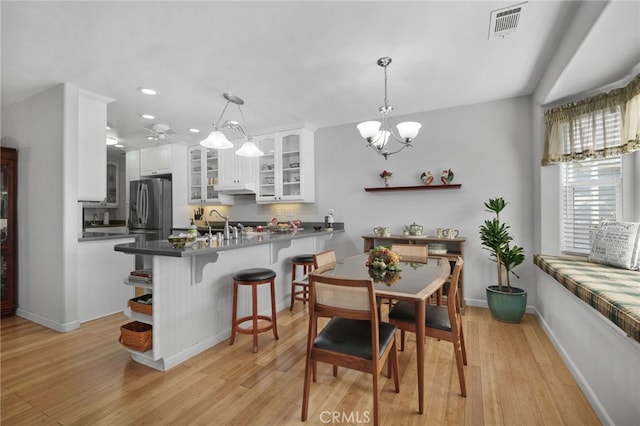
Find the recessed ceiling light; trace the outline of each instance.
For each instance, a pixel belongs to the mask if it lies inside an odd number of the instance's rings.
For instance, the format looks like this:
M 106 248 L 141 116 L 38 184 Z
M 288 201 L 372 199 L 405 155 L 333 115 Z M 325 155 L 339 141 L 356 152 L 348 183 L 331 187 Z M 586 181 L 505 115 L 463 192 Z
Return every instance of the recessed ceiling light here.
M 155 119 L 155 116 L 148 114 L 141 114 L 141 117 L 147 119 L 151 119 L 149 120 Z
M 116 144 L 115 147 L 122 148 L 125 146 L 121 144 Z
M 153 95 L 157 94 L 157 91 L 153 89 L 150 88 L 138 87 L 138 90 L 142 93 L 148 95 Z
M 111 127 L 107 125 L 106 128 L 106 130 L 110 130 L 111 128 Z
M 155 140 L 155 137 L 153 136 L 147 136 L 146 138 L 149 140 Z
M 110 137 L 107 137 L 106 140 L 106 144 L 109 145 L 115 145 L 119 142 L 114 138 Z
M 189 132 L 195 133 L 199 133 L 199 129 L 194 128 L 190 128 L 189 130 L 188 128 Z

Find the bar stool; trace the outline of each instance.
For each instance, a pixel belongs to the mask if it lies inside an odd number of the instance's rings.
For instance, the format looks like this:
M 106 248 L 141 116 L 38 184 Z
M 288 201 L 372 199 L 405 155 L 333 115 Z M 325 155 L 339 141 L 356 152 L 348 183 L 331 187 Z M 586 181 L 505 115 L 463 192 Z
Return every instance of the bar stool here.
M 296 281 L 296 272 L 298 266 L 302 267 L 303 276 L 314 270 L 314 258 L 313 254 L 300 254 L 302 255 L 297 255 L 292 258 L 292 270 L 291 274 L 292 278 L 291 289 L 291 296 L 290 311 L 292 311 L 296 299 L 302 301 L 304 305 L 307 302 L 309 297 L 308 282 Z M 301 287 L 302 289 L 298 291 L 297 287 Z
M 273 330 L 274 337 L 278 341 L 275 301 L 275 295 L 274 282 L 276 274 L 273 270 L 266 268 L 251 268 L 236 272 L 233 276 L 233 292 L 232 323 L 231 336 L 229 344 L 233 345 L 236 333 L 249 334 L 253 334 L 253 352 L 256 353 L 258 349 L 258 334 L 269 330 Z M 237 318 L 237 310 L 238 288 L 241 285 L 247 285 L 251 286 L 252 296 L 252 315 Z M 257 286 L 263 284 L 270 284 L 271 304 L 271 316 L 258 315 L 257 298 Z M 252 327 L 248 328 L 240 327 L 240 323 L 252 321 Z M 258 320 L 263 320 L 268 321 L 268 325 L 258 328 Z

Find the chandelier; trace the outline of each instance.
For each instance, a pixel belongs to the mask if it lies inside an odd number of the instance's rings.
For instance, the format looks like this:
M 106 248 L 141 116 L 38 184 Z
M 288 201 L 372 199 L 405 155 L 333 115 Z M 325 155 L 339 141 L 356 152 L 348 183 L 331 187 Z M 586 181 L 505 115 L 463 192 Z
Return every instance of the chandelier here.
M 397 124 L 398 135 L 388 127 L 388 116 L 394 107 L 388 104 L 387 91 L 387 68 L 393 60 L 389 57 L 381 57 L 376 63 L 384 69 L 384 105 L 378 109 L 382 115 L 382 122 L 378 121 L 366 121 L 357 125 L 360 135 L 367 141 L 367 145 L 380 155 L 384 156 L 385 160 L 391 155 L 397 153 L 410 146 L 412 141 L 417 135 L 422 125 L 416 122 L 404 122 Z M 393 140 L 400 144 L 397 148 L 390 148 L 389 142 L 390 136 L 393 136 Z
M 200 142 L 200 145 L 208 148 L 219 149 L 228 149 L 234 146 L 220 129 L 228 128 L 243 135 L 247 140 L 235 153 L 240 156 L 251 157 L 256 157 L 264 155 L 253 141 L 253 138 L 247 128 L 241 105 L 244 105 L 244 100 L 236 96 L 224 92 L 223 96 L 227 101 L 217 121 L 213 124 L 214 130 L 210 132 L 208 136 Z M 231 120 L 227 120 L 220 124 L 225 113 L 230 103 L 237 105 L 242 120 L 242 124 L 236 121 Z

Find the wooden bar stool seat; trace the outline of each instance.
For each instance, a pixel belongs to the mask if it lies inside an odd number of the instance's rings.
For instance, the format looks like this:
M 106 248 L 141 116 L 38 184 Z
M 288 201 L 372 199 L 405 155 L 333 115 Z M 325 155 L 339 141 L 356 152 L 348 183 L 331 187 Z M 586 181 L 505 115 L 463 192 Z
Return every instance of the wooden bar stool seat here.
M 291 280 L 291 296 L 290 311 L 293 310 L 293 307 L 296 300 L 302 301 L 305 305 L 309 298 L 308 282 L 297 281 L 297 268 L 301 266 L 303 275 L 306 275 L 314 269 L 314 254 L 301 254 L 293 257 L 291 261 L 292 265 Z
M 251 268 L 236 272 L 233 276 L 233 290 L 232 323 L 231 336 L 229 344 L 233 345 L 236 333 L 247 334 L 253 334 L 253 352 L 256 353 L 258 349 L 258 334 L 271 330 L 273 330 L 274 337 L 278 341 L 275 299 L 275 285 L 274 285 L 276 274 L 273 270 L 266 268 Z M 252 304 L 252 315 L 237 318 L 238 287 L 241 285 L 246 286 L 251 286 Z M 262 284 L 270 284 L 271 306 L 271 316 L 262 315 L 258 315 L 257 287 Z M 252 321 L 252 326 L 249 328 L 240 327 L 241 323 Z M 266 321 L 269 324 L 258 327 L 258 320 Z

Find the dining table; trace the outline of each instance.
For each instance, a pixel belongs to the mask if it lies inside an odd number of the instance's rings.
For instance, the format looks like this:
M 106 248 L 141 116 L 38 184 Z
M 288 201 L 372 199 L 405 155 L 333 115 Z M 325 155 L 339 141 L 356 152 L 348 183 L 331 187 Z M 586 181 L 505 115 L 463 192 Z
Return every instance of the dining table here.
M 367 267 L 368 254 L 365 253 L 349 257 L 337 262 L 334 268 L 322 273 L 345 278 L 358 279 L 372 278 L 374 282 L 374 289 L 377 297 L 414 303 L 416 319 L 416 336 L 423 336 L 425 332 L 426 303 L 429 297 L 438 291 L 444 284 L 451 272 L 449 258 L 436 256 L 409 258 L 401 258 L 399 271 L 378 271 Z M 421 339 L 417 337 L 416 341 L 418 397 L 419 413 L 424 414 L 424 367 L 425 347 Z

